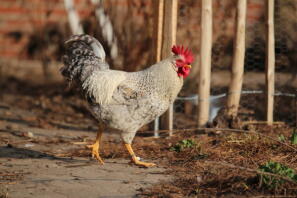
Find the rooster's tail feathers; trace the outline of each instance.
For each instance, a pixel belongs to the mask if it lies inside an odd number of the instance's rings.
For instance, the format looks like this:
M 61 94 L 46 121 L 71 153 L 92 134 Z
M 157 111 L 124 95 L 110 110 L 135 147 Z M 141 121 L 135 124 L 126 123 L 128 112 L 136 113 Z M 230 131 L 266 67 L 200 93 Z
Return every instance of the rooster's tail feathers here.
M 76 80 L 82 83 L 96 70 L 102 70 L 109 69 L 108 65 L 105 61 L 105 53 L 104 49 L 98 40 L 88 35 L 82 34 L 84 35 L 73 35 L 70 39 L 65 42 L 66 48 L 66 54 L 63 58 L 64 67 L 60 70 L 63 76 L 65 76 L 68 80 L 73 81 L 71 80 Z
M 89 35 L 85 34 L 81 34 L 79 35 L 74 35 L 70 37 L 70 39 L 65 42 L 65 44 L 66 46 L 71 44 L 72 43 L 82 42 L 91 47 L 94 54 L 96 56 L 102 60 L 102 61 L 106 61 L 105 60 L 106 55 L 103 47 L 99 41 L 93 37 Z

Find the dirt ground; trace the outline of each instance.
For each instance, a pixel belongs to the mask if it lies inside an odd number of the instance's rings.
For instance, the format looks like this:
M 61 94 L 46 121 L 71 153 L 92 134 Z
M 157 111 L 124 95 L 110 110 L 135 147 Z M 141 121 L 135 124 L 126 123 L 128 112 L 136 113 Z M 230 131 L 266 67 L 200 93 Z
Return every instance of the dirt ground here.
M 93 142 L 97 128 L 96 122 L 86 109 L 86 104 L 81 96 L 74 90 L 68 89 L 56 73 L 49 81 L 42 77 L 42 72 L 36 69 L 21 71 L 14 75 L 15 68 L 11 66 L 1 80 L 0 89 L 0 198 L 38 197 L 209 197 L 297 197 L 297 182 L 290 180 L 285 180 L 276 188 L 268 188 L 264 185 L 258 172 L 259 166 L 269 161 L 278 162 L 287 166 L 296 172 L 297 162 L 297 148 L 290 140 L 295 126 L 279 123 L 270 127 L 254 120 L 219 120 L 217 128 L 205 129 L 194 129 L 190 117 L 181 113 L 177 120 L 180 129 L 176 130 L 173 137 L 169 137 L 166 132 L 161 133 L 161 137 L 157 139 L 153 138 L 151 133 L 147 127 L 142 128 L 134 140 L 133 147 L 137 155 L 147 161 L 151 161 L 159 165 L 155 168 L 145 169 L 130 165 L 128 155 L 120 141 L 118 136 L 110 133 L 104 135 L 101 155 L 105 161 L 105 165 L 100 165 L 90 158 L 90 150 L 84 147 Z M 187 143 L 188 147 L 180 147 L 182 141 Z M 35 68 L 30 63 L 28 67 Z M 53 68 L 54 73 L 59 70 Z M 191 128 L 194 130 L 182 130 Z
M 137 194 L 139 189 L 148 187 L 161 181 L 170 179 L 170 176 L 164 174 L 164 169 L 159 167 L 158 168 L 144 169 L 129 165 L 129 160 L 123 158 L 111 159 L 113 158 L 106 159 L 104 165 L 99 165 L 96 161 L 92 160 L 88 157 L 77 157 L 74 155 L 70 157 L 59 157 L 66 153 L 71 153 L 75 150 L 83 149 L 87 152 L 83 145 L 76 145 L 75 142 L 80 143 L 84 143 L 82 140 L 87 138 L 90 139 L 94 138 L 94 134 L 87 131 L 57 130 L 50 130 L 28 127 L 24 124 L 17 124 L 12 121 L 2 121 L 0 123 L 1 136 L 0 151 L 0 178 L 1 186 L 5 192 L 7 188 L 9 198 L 41 197 L 55 197 L 59 198 L 68 197 L 133 197 Z M 113 137 L 105 136 L 104 144 L 115 144 L 117 140 Z M 3 111 L 0 111 L 3 120 Z

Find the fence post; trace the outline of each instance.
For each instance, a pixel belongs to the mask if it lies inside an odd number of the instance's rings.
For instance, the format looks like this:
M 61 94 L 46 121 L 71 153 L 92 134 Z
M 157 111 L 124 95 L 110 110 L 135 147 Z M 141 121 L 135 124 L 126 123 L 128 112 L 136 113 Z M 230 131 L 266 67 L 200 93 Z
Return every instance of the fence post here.
M 234 46 L 234 53 L 232 67 L 231 81 L 229 86 L 227 106 L 228 110 L 228 116 L 234 117 L 237 116 L 239 105 L 242 87 L 244 71 L 245 46 L 245 33 L 246 19 L 247 1 L 245 0 L 238 0 L 237 3 L 237 7 L 236 28 L 236 32 Z
M 165 58 L 172 54 L 171 53 L 171 48 L 176 42 L 176 34 L 177 22 L 177 18 L 178 0 L 164 0 L 164 20 L 163 39 L 163 43 L 161 57 Z M 173 121 L 173 103 L 169 108 L 167 112 L 163 115 L 161 121 L 161 125 L 162 129 L 166 129 L 170 131 L 169 135 L 172 135 Z
M 198 121 L 198 125 L 201 126 L 205 125 L 207 123 L 209 115 L 209 101 L 210 89 L 211 67 L 211 61 L 212 39 L 212 0 L 202 0 L 201 3 L 201 46 L 200 70 L 198 95 L 199 95 Z
M 153 49 L 155 49 L 154 54 L 154 62 L 159 62 L 161 59 L 162 41 L 163 30 L 164 14 L 164 0 L 154 0 L 153 3 L 153 9 L 157 12 L 154 14 L 153 41 Z
M 156 12 L 154 15 L 153 40 L 153 50 L 154 48 L 153 63 L 158 62 L 161 60 L 162 40 L 163 32 L 164 12 L 164 0 L 154 0 L 153 3 L 153 9 L 157 11 Z M 159 137 L 159 132 L 158 134 L 159 126 L 159 117 L 154 120 L 154 137 Z
M 266 44 L 266 96 L 266 100 L 267 120 L 267 124 L 270 125 L 273 123 L 273 112 L 275 85 L 274 86 L 275 80 L 275 48 L 274 27 L 274 0 L 267 0 L 266 3 L 267 34 Z

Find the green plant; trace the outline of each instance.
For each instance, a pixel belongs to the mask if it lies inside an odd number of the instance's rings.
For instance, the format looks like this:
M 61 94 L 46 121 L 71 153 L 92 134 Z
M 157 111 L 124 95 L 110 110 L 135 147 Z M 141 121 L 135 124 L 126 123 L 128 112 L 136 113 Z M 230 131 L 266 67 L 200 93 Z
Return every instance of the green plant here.
M 291 143 L 295 145 L 296 143 L 297 145 L 297 133 L 296 129 L 295 129 L 292 134 L 291 139 Z
M 297 175 L 294 170 L 288 167 L 277 162 L 270 161 L 265 164 L 260 166 L 259 169 L 262 172 L 271 173 L 285 177 L 297 182 Z M 260 184 L 261 184 L 270 189 L 274 189 L 278 187 L 279 185 L 284 183 L 284 181 L 283 179 L 276 176 L 261 174 L 259 174 Z
M 284 142 L 285 140 L 285 136 L 282 134 L 278 136 L 279 141 Z
M 194 140 L 190 139 L 186 139 L 179 141 L 177 144 L 170 148 L 171 152 L 172 151 L 180 152 L 187 148 L 194 148 L 192 147 L 196 146 L 196 142 Z

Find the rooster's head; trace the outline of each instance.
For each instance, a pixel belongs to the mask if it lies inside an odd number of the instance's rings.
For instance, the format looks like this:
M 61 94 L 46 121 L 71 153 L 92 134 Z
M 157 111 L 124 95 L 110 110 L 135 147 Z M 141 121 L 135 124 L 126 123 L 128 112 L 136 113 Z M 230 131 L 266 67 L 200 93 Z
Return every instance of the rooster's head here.
M 184 46 L 178 46 L 174 45 L 172 48 L 172 52 L 178 57 L 175 61 L 175 64 L 177 68 L 177 73 L 179 77 L 183 77 L 184 78 L 188 76 L 190 72 L 191 67 L 191 63 L 195 60 L 194 59 L 193 53 L 187 48 L 182 47 Z

